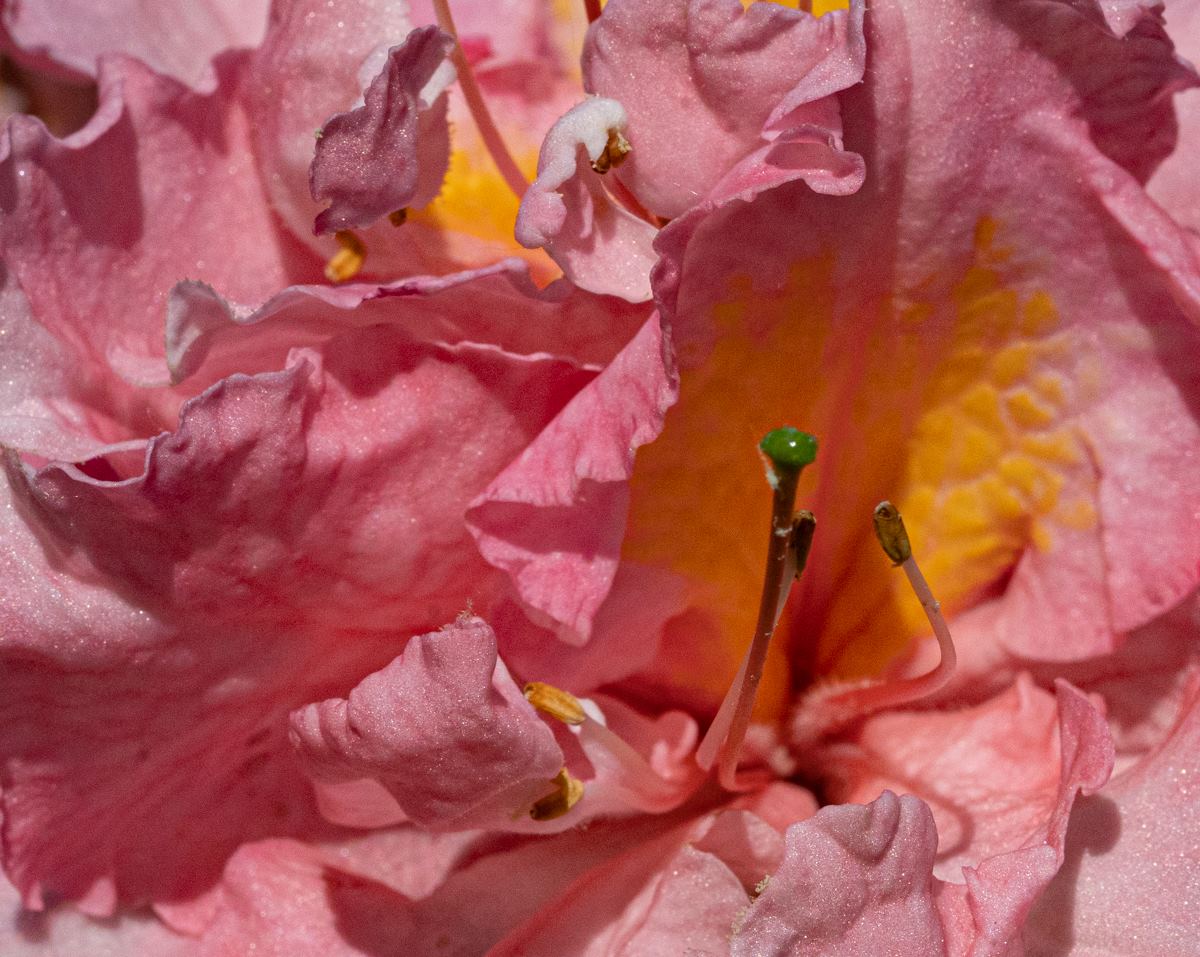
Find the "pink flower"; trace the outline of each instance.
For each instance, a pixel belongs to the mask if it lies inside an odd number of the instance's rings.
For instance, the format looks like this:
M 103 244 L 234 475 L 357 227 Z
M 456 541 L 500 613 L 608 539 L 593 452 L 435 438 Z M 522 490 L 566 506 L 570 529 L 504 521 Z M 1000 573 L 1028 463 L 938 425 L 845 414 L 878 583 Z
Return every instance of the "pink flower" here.
M 0 433 L 6 474 L 0 621 L 0 842 L 11 920 L 0 932 L 3 954 L 859 955 L 1190 955 L 1196 857 L 1200 473 L 1197 203 L 1186 168 L 1196 81 L 1154 9 L 1139 3 L 856 2 L 815 16 L 766 1 L 611 0 L 590 28 L 534 0 L 444 8 L 371 0 L 188 4 L 164 13 L 46 0 L 3 9 L 12 54 L 30 71 L 97 81 L 98 109 L 84 128 L 58 140 L 32 117 L 14 116 L 1 143 Z M 1192 9 L 1182 2 L 1165 21 L 1186 53 Z

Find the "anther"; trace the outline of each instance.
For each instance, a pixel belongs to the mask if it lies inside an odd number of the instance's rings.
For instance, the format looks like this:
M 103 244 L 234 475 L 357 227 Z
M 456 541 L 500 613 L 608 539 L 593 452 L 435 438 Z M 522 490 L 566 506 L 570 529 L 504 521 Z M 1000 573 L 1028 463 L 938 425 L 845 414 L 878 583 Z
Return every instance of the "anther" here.
M 911 545 L 901 516 L 897 508 L 890 501 L 883 501 L 875 508 L 873 517 L 876 535 L 884 551 L 896 566 L 901 566 L 912 557 Z
M 529 814 L 534 821 L 544 821 L 556 819 L 566 814 L 583 797 L 584 787 L 583 782 L 572 776 L 565 765 L 551 783 L 556 790 L 536 801 L 531 807 Z
M 366 256 L 366 247 L 360 238 L 351 230 L 343 230 L 335 233 L 335 238 L 340 248 L 330 259 L 325 268 L 325 274 L 330 282 L 339 283 L 346 282 L 358 274 L 362 267 Z
M 537 710 L 569 725 L 581 725 L 586 719 L 586 714 L 579 700 L 568 692 L 543 682 L 528 682 L 522 690 L 527 701 Z
M 793 515 L 798 481 L 803 468 L 815 461 L 818 440 L 813 436 L 790 426 L 769 432 L 758 445 L 766 465 L 767 478 L 774 494 L 766 567 L 756 630 L 740 669 L 697 751 L 696 762 L 707 772 L 719 758 L 718 775 L 721 785 L 729 790 L 737 790 L 736 772 L 741 746 L 749 726 L 758 687 L 763 674 L 768 647 L 794 579 L 806 561 L 816 521 L 808 511 Z
M 631 150 L 630 144 L 619 129 L 609 129 L 606 145 L 599 155 L 591 164 L 593 171 L 602 175 L 624 163 Z
M 873 515 L 876 534 L 885 553 L 892 562 L 903 570 L 920 603 L 938 643 L 940 658 L 938 665 L 924 674 L 906 679 L 868 682 L 850 686 L 829 685 L 815 689 L 801 703 L 793 723 L 793 745 L 802 746 L 855 720 L 883 709 L 901 706 L 926 698 L 941 689 L 950 679 L 956 667 L 956 652 L 948 626 L 936 600 L 913 555 L 910 542 L 899 511 L 892 503 L 884 501 L 877 506 Z
M 388 218 L 389 222 L 395 227 L 400 227 L 406 223 L 408 216 L 408 212 L 407 208 L 402 208 L 389 213 Z

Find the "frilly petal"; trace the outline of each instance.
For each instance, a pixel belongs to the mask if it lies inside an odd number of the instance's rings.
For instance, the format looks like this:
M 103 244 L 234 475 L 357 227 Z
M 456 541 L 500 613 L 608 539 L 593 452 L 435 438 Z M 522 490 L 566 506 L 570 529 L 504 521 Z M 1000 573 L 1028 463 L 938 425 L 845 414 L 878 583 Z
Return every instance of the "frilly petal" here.
M 454 616 L 472 597 L 485 606 L 505 590 L 504 580 L 480 559 L 460 518 L 466 505 L 589 377 L 570 364 L 469 346 L 437 347 L 377 326 L 345 333 L 320 350 L 299 350 L 285 371 L 228 378 L 185 406 L 177 432 L 150 440 L 141 474 L 101 481 L 65 464 L 34 471 L 9 455 L 3 578 L 15 587 L 0 611 L 0 784 L 3 788 L 5 866 L 31 906 L 51 891 L 106 913 L 116 901 L 137 902 L 191 894 L 211 879 L 236 843 L 270 834 L 303 832 L 320 824 L 286 746 L 286 715 L 297 706 L 342 692 L 396 656 L 406 636 Z
M 412 639 L 402 655 L 386 668 L 363 679 L 346 699 L 332 699 L 292 712 L 291 739 L 315 779 L 333 781 L 372 778 L 383 784 L 409 819 L 423 827 L 438 830 L 507 826 L 515 816 L 526 816 L 532 804 L 551 790 L 549 783 L 563 766 L 563 756 L 549 729 L 529 705 L 497 656 L 495 635 L 479 618 L 464 618 L 442 630 Z
M 319 234 L 351 228 L 366 228 L 390 213 L 428 203 L 440 190 L 449 160 L 449 133 L 446 117 L 445 88 L 454 77 L 446 58 L 455 41 L 433 26 L 414 30 L 403 44 L 390 50 L 385 63 L 366 91 L 364 106 L 333 117 L 323 126 L 310 172 L 310 187 L 314 200 L 332 202 L 316 219 L 314 229 Z
M 890 953 L 928 957 L 947 954 L 941 925 L 934 903 L 931 869 L 938 836 L 929 809 L 918 799 L 885 791 L 872 805 L 827 806 L 811 818 L 787 829 L 784 859 L 750 909 L 732 941 L 731 957 L 850 957 L 878 951 L 880 941 L 886 940 Z
M 629 115 L 628 139 L 633 150 L 616 174 L 652 213 L 673 219 L 709 196 L 717 183 L 793 126 L 834 124 L 840 133 L 834 93 L 861 80 L 864 64 L 863 3 L 818 18 L 772 3 L 755 3 L 745 9 L 734 0 L 614 0 L 589 32 L 583 61 L 588 91 L 620 101 Z
M 656 258 L 652 250 L 655 228 L 617 204 L 604 189 L 601 175 L 591 167 L 605 151 L 611 135 L 625 129 L 626 119 L 622 106 L 613 99 L 590 98 L 566 113 L 548 132 L 539 157 L 538 175 L 522 200 L 515 233 L 518 242 L 529 248 L 544 247 L 570 280 L 588 291 L 619 296 L 635 303 L 650 299 L 649 271 Z
M 194 86 L 207 74 L 211 59 L 225 49 L 256 46 L 264 34 L 270 0 L 192 0 L 182 3 L 145 3 L 140 0 L 116 0 L 101 5 L 84 0 L 24 0 L 4 6 L 3 23 L 15 43 L 27 54 L 41 54 L 79 74 L 96 76 L 100 57 L 115 52 L 138 58 L 155 71 Z
M 467 518 L 484 558 L 510 574 L 523 601 L 543 618 L 558 625 L 561 638 L 577 645 L 588 640 L 594 617 L 609 592 L 619 561 L 634 450 L 658 436 L 666 410 L 675 400 L 675 383 L 657 314 L 648 319 L 636 336 L 590 385 L 579 393 L 546 430 L 473 502 Z

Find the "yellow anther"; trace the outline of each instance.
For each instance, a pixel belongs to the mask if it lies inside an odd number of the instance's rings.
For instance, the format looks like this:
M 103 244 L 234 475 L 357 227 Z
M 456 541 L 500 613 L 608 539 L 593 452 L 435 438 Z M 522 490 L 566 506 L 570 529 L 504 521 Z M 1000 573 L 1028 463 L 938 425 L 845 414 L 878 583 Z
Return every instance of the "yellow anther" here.
M 408 212 L 407 208 L 402 208 L 391 212 L 388 216 L 389 222 L 396 227 L 402 226 L 407 220 L 408 216 Z
M 568 692 L 551 685 L 540 682 L 531 682 L 524 685 L 523 692 L 526 699 L 539 711 L 570 725 L 578 725 L 584 722 L 586 715 L 579 700 Z
M 874 510 L 874 523 L 876 534 L 884 551 L 896 565 L 901 565 L 911 557 L 911 547 L 907 532 L 898 509 L 890 501 L 883 501 Z
M 583 782 L 573 777 L 564 766 L 551 783 L 556 790 L 533 803 L 529 813 L 532 819 L 538 821 L 552 820 L 566 814 L 583 796 L 584 787 Z
M 609 129 L 607 142 L 601 153 L 591 164 L 592 168 L 596 173 L 605 174 L 611 169 L 620 166 L 626 159 L 631 149 L 630 144 L 618 129 Z
M 362 267 L 366 256 L 366 248 L 361 239 L 352 231 L 342 230 L 335 233 L 335 238 L 339 245 L 339 250 L 328 262 L 325 269 L 325 274 L 329 281 L 336 283 L 346 282 L 358 274 Z

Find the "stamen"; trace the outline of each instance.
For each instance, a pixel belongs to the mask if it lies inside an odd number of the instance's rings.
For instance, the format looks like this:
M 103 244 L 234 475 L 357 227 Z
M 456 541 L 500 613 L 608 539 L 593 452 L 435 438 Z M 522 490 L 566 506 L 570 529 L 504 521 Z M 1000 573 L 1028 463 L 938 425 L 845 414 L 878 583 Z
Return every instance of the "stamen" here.
M 530 817 L 536 821 L 553 820 L 566 814 L 583 796 L 584 786 L 580 780 L 572 776 L 564 766 L 551 783 L 555 788 L 553 792 L 535 802 L 530 809 Z
M 772 518 L 763 588 L 756 631 L 735 679 L 696 754 L 697 764 L 707 772 L 719 758 L 718 776 L 722 787 L 736 791 L 736 770 L 741 747 L 750 723 L 758 686 L 762 677 L 769 645 L 792 583 L 806 559 L 816 525 L 810 513 L 793 514 L 797 485 L 802 469 L 815 460 L 817 444 L 815 437 L 789 426 L 770 432 L 759 445 L 766 465 L 768 481 L 774 492 Z
M 602 175 L 607 173 L 610 169 L 620 166 L 627 158 L 631 150 L 630 144 L 619 129 L 608 129 L 608 138 L 605 146 L 601 153 L 591 164 L 593 171 Z
M 587 717 L 583 707 L 579 700 L 568 692 L 543 682 L 528 682 L 523 689 L 523 694 L 534 708 L 569 725 L 581 725 Z
M 360 271 L 366 258 L 366 247 L 360 238 L 351 230 L 343 230 L 335 233 L 335 238 L 341 249 L 330 258 L 325 268 L 325 275 L 332 283 L 342 283 L 354 278 Z
M 654 769 L 643 755 L 606 725 L 603 713 L 593 700 L 578 698 L 564 690 L 542 682 L 528 682 L 523 689 L 524 696 L 537 710 L 568 725 L 598 774 L 607 770 L 610 783 L 629 792 L 640 807 L 646 810 L 673 808 L 678 802 L 680 790 L 677 782 L 668 781 Z
M 456 40 L 449 56 L 457 72 L 464 99 L 480 134 L 481 139 L 505 181 L 518 199 L 523 197 L 530 184 L 514 160 L 494 122 L 470 65 L 463 51 L 447 0 L 433 0 L 433 5 L 440 28 Z
M 891 502 L 883 501 L 876 507 L 873 518 L 877 537 L 885 553 L 905 574 L 923 609 L 939 645 L 940 659 L 939 664 L 925 674 L 906 679 L 863 683 L 849 687 L 833 685 L 816 689 L 802 703 L 793 726 L 794 743 L 802 744 L 846 725 L 852 721 L 884 709 L 909 704 L 932 695 L 946 685 L 956 668 L 956 652 L 948 626 L 936 600 L 912 553 L 910 541 L 899 511 Z

